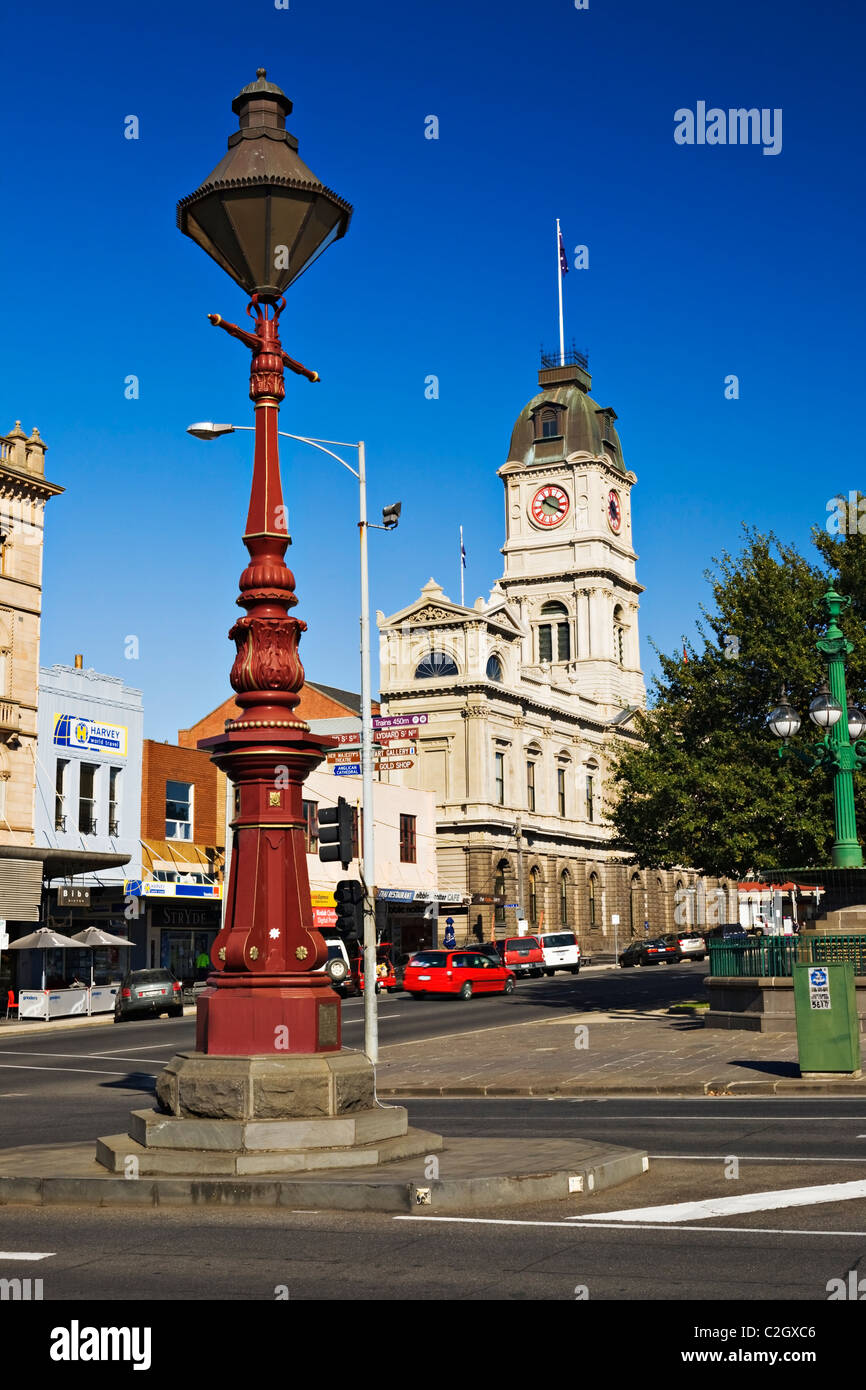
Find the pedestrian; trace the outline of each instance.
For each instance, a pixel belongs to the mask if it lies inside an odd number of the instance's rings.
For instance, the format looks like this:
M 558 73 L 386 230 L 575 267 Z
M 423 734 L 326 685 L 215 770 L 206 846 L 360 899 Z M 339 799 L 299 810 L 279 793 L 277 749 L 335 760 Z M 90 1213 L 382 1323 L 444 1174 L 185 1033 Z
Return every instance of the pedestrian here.
M 211 962 L 209 953 L 203 949 L 195 958 L 195 968 L 198 980 L 205 979 L 210 968 Z

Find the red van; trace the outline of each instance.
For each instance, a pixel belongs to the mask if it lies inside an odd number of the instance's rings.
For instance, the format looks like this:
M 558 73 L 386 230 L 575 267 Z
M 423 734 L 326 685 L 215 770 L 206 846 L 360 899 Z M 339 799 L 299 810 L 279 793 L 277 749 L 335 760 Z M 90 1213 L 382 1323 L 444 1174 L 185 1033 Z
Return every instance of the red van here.
M 536 936 L 527 935 L 508 938 L 495 943 L 502 964 L 515 973 L 536 976 L 541 976 L 544 968 L 544 954 L 540 940 Z

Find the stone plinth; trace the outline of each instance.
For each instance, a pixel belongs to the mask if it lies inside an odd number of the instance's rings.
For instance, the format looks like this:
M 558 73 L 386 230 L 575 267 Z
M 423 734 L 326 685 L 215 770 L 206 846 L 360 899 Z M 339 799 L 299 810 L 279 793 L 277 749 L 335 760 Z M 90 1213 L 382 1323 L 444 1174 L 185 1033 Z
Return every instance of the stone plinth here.
M 238 1176 L 366 1167 L 432 1153 L 443 1148 L 442 1136 L 409 1128 L 406 1108 L 381 1106 L 376 1103 L 374 1067 L 363 1053 L 342 1052 L 325 1054 L 241 1057 L 191 1053 L 176 1055 L 157 1079 L 157 1098 L 162 1109 L 132 1111 L 129 1133 L 97 1140 L 96 1160 L 112 1172 L 139 1175 Z

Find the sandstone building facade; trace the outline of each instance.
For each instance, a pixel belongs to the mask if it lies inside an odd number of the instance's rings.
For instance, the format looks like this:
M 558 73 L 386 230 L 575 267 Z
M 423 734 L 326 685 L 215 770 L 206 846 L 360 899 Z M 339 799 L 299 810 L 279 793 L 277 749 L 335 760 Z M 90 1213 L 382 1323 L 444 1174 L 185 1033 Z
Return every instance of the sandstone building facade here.
M 572 353 L 564 365 L 545 365 L 538 374 L 539 391 L 519 414 L 501 476 L 505 495 L 504 571 L 487 601 L 480 597 L 472 607 L 457 605 L 432 578 L 414 602 L 388 617 L 378 613 L 382 710 L 389 714 L 422 714 L 414 766 L 392 776 L 437 795 L 439 887 L 459 889 L 473 900 L 457 927 L 458 940 L 513 934 L 522 915 L 532 930 L 575 929 L 587 951 L 612 950 L 631 936 L 673 931 L 675 905 L 697 883 L 694 872 L 647 872 L 614 850 L 605 812 L 610 752 L 618 742 L 637 738 L 632 717 L 646 704 L 638 635 L 639 598 L 630 499 L 637 476 L 626 467 L 612 409 L 592 401 L 586 359 Z

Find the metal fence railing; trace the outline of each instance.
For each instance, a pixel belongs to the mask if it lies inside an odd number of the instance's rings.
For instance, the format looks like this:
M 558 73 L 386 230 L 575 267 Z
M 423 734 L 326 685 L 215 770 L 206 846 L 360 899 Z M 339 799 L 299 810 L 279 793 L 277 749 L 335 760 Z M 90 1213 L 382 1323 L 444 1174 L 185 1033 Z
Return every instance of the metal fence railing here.
M 854 966 L 854 975 L 866 975 L 866 935 L 830 935 L 820 936 L 809 933 L 801 936 L 766 937 L 739 942 L 709 942 L 710 976 L 744 977 L 792 977 L 794 963 L 849 962 Z

